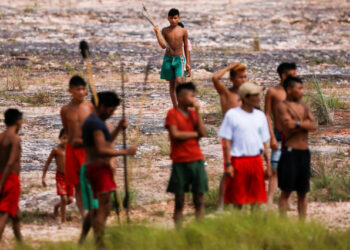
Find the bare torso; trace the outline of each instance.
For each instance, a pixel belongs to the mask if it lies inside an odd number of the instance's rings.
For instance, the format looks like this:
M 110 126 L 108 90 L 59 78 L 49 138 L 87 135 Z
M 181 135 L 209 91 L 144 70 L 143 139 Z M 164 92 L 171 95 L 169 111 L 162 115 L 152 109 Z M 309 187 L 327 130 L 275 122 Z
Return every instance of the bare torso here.
M 272 88 L 271 89 L 271 107 L 272 117 L 273 115 L 274 128 L 279 129 L 277 130 L 282 130 L 282 126 L 279 120 L 278 118 L 277 120 L 277 105 L 281 102 L 285 100 L 286 100 L 286 93 L 282 86 L 277 86 Z
M 220 101 L 222 113 L 223 117 L 227 111 L 232 108 L 234 108 L 241 105 L 241 100 L 238 94 L 229 90 L 227 90 L 226 93 L 221 94 L 220 97 Z
M 61 112 L 62 121 L 68 137 L 68 143 L 76 147 L 83 147 L 82 136 L 82 126 L 87 117 L 94 111 L 93 106 L 91 102 L 87 101 L 83 101 L 82 103 L 76 104 L 72 102 L 62 107 Z
M 167 27 L 162 30 L 162 33 L 165 39 L 171 48 L 171 49 L 166 48 L 166 55 L 171 56 L 179 56 L 183 55 L 183 47 L 184 41 L 186 34 L 186 30 L 183 28 L 179 26 L 175 27 L 176 28 Z
M 55 155 L 54 155 L 56 163 L 57 169 L 56 171 L 64 174 L 65 164 L 65 148 L 62 147 L 62 146 L 58 146 L 54 148 L 55 152 Z
M 283 131 L 284 133 L 284 142 L 285 146 L 290 147 L 296 149 L 304 150 L 308 149 L 308 132 L 307 130 L 299 129 L 293 129 L 295 130 L 287 131 L 288 130 Z M 291 102 L 287 102 L 287 101 L 280 104 L 281 105 L 286 105 L 288 114 L 292 117 L 293 120 L 298 121 L 302 121 L 306 119 L 308 119 L 308 111 L 305 105 L 299 103 Z
M 21 152 L 21 147 L 19 142 L 17 145 L 13 145 L 15 141 L 20 141 L 19 136 L 16 134 L 10 133 L 6 131 L 0 134 L 0 173 L 3 173 L 7 164 L 8 164 L 9 159 L 12 147 L 16 146 L 17 147 L 16 152 L 14 163 L 11 170 L 11 173 L 14 173 L 19 174 L 21 168 L 20 164 Z

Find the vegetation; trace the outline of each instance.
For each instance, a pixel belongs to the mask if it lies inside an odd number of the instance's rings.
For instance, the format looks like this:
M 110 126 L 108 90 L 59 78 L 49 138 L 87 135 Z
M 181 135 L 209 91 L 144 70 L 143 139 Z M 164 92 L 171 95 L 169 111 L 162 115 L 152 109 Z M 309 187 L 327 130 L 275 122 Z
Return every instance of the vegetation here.
M 230 213 L 205 219 L 199 222 L 191 222 L 185 225 L 183 229 L 172 229 L 168 230 L 137 224 L 115 226 L 107 228 L 105 238 L 107 246 L 111 249 L 209 249 L 303 249 L 349 249 L 350 245 L 350 231 L 330 231 L 320 224 L 315 222 L 308 223 L 298 221 L 294 219 L 280 218 L 276 213 L 268 213 L 257 211 L 252 213 L 245 211 L 238 211 L 232 210 Z M 59 243 L 43 243 L 39 246 L 34 247 L 28 246 L 17 247 L 17 249 L 77 249 L 76 242 L 61 242 Z M 94 249 L 92 239 L 83 246 L 84 249 Z

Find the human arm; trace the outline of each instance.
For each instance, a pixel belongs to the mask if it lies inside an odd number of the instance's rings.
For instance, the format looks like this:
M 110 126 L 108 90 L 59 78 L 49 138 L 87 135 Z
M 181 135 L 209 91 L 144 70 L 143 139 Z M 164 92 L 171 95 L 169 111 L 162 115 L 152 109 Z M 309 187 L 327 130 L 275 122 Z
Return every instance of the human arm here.
M 224 155 L 226 164 L 227 164 L 225 172 L 227 174 L 232 178 L 234 177 L 234 169 L 231 163 L 231 155 L 230 150 L 231 152 L 231 147 L 232 141 L 227 139 L 224 139 Z
M 273 91 L 274 90 L 270 88 L 267 92 L 265 98 L 265 113 L 267 120 L 268 125 L 271 138 L 270 139 L 270 145 L 271 149 L 276 150 L 278 149 L 278 143 L 274 134 L 271 117 L 272 105 Z
M 61 108 L 60 114 L 62 125 L 64 130 L 64 134 L 68 135 L 68 128 L 66 116 L 65 114 L 66 110 L 66 106 L 65 106 Z
M 312 131 L 317 130 L 318 127 L 313 115 L 312 114 L 310 109 L 306 104 L 305 106 L 305 110 L 307 113 L 306 119 L 305 119 L 302 121 L 300 121 L 300 128 L 304 130 Z
M 161 35 L 164 33 L 164 29 L 163 28 L 162 32 L 160 32 L 158 26 L 154 26 L 154 30 L 157 38 L 157 40 L 162 49 L 166 49 L 167 44 L 166 43 L 165 38 L 164 40 L 164 35 Z
M 102 131 L 103 130 L 95 130 L 93 133 L 94 140 L 95 146 L 95 152 L 101 157 L 112 157 L 124 155 L 135 155 L 137 150 L 137 146 L 131 146 L 130 148 L 121 150 L 116 150 L 110 147 L 107 143 L 105 139 L 105 137 Z
M 200 106 L 198 102 L 199 101 L 194 101 L 193 106 L 195 110 L 197 116 L 198 122 L 197 126 L 198 138 L 205 137 L 206 135 L 206 130 L 203 119 L 202 118 L 200 112 Z
M 183 41 L 184 43 L 184 48 L 186 60 L 186 68 L 187 76 L 190 77 L 191 75 L 191 61 L 189 48 L 188 35 L 187 30 L 185 30 Z
M 235 67 L 239 65 L 239 62 L 234 62 L 236 63 L 233 63 L 223 69 L 220 70 L 213 74 L 212 79 L 213 83 L 215 88 L 219 94 L 220 95 L 221 95 L 225 94 L 228 90 L 225 86 L 220 80 L 224 75 L 225 73 L 229 71 Z
M 47 186 L 46 184 L 45 177 L 46 179 L 46 174 L 49 166 L 52 160 L 56 153 L 56 150 L 54 149 L 53 148 L 46 162 L 45 163 L 43 171 L 42 180 L 42 184 L 45 188 Z
M 126 118 L 124 118 L 120 120 L 117 127 L 112 131 L 111 136 L 111 142 L 113 142 L 117 137 L 122 130 L 127 128 L 128 124 L 128 122 Z
M 264 149 L 263 156 L 266 163 L 266 167 L 265 174 L 266 178 L 270 178 L 272 176 L 272 172 L 271 163 L 269 158 L 268 149 L 268 144 L 266 141 L 264 144 Z
M 188 131 L 180 131 L 176 125 L 168 125 L 167 127 L 170 135 L 173 139 L 178 140 L 184 140 L 195 139 L 199 138 L 199 133 L 196 131 L 186 132 Z
M 21 151 L 20 146 L 20 139 L 19 137 L 15 137 L 13 140 L 7 163 L 4 169 L 2 177 L 0 180 L 0 194 L 2 190 L 8 177 L 11 173 L 14 167 L 18 164 L 20 152 Z

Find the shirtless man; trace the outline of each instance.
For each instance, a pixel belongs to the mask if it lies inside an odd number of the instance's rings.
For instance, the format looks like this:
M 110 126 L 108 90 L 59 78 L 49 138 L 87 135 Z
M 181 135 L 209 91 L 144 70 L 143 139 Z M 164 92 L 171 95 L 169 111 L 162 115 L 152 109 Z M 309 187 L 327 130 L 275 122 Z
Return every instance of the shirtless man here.
M 285 215 L 288 208 L 288 200 L 292 191 L 296 191 L 298 199 L 298 212 L 300 218 L 305 218 L 307 210 L 307 204 L 306 195 L 310 188 L 310 152 L 308 148 L 308 132 L 318 129 L 313 116 L 309 108 L 306 104 L 300 103 L 303 95 L 303 84 L 300 78 L 291 76 L 286 78 L 283 84 L 287 94 L 287 99 L 277 105 L 277 117 L 278 121 L 282 126 L 282 131 L 284 135 L 284 146 L 282 150 L 282 154 L 278 166 L 278 185 L 281 190 L 279 206 L 281 214 Z
M 268 204 L 272 204 L 273 202 L 274 193 L 277 187 L 277 168 L 280 157 L 281 157 L 282 135 L 281 131 L 282 127 L 277 118 L 276 117 L 277 111 L 277 105 L 286 99 L 286 93 L 283 87 L 283 83 L 285 79 L 289 76 L 296 76 L 296 67 L 295 63 L 281 63 L 277 69 L 280 79 L 280 85 L 269 88 L 265 97 L 265 112 L 268 122 L 271 137 L 270 141 L 271 153 L 271 159 L 272 175 L 269 180 L 268 193 Z M 272 117 L 273 119 L 273 125 L 272 122 Z
M 180 14 L 178 10 L 173 8 L 169 11 L 168 15 L 168 19 L 170 26 L 163 28 L 161 34 L 157 26 L 154 28 L 158 42 L 162 49 L 166 49 L 165 55 L 163 61 L 161 72 L 161 79 L 169 80 L 169 88 L 171 100 L 174 107 L 178 106 L 175 92 L 176 86 L 184 82 L 185 74 L 185 69 L 189 78 L 191 76 L 190 55 L 188 41 L 188 35 L 187 30 L 179 26 L 178 24 L 180 20 Z M 166 44 L 162 38 L 162 36 L 166 39 Z M 185 53 L 185 57 L 183 54 L 183 49 Z
M 12 220 L 13 229 L 17 242 L 22 240 L 20 229 L 20 219 L 19 202 L 21 190 L 20 189 L 20 182 L 19 175 L 21 168 L 20 164 L 21 152 L 21 141 L 18 133 L 22 125 L 22 113 L 16 109 L 8 109 L 5 113 L 5 118 L 6 130 L 0 134 L 0 241 L 7 221 L 10 216 Z
M 68 141 L 66 147 L 66 151 L 65 174 L 67 183 L 75 186 L 75 194 L 77 206 L 82 217 L 84 216 L 84 211 L 81 192 L 79 171 L 85 160 L 85 151 L 82 136 L 82 126 L 87 117 L 93 112 L 94 108 L 91 102 L 84 99 L 87 94 L 86 82 L 79 76 L 73 76 L 69 83 L 69 92 L 72 96 L 72 99 L 70 103 L 62 107 L 61 112 L 61 118 L 64 130 L 68 137 Z
M 237 62 L 236 62 L 217 72 L 213 75 L 212 79 L 214 86 L 218 93 L 220 97 L 220 101 L 222 114 L 224 118 L 226 112 L 230 109 L 241 105 L 241 101 L 238 92 L 239 87 L 244 83 L 247 79 L 246 71 L 247 67 Z M 219 204 L 218 211 L 222 211 L 224 206 L 225 181 L 227 174 L 224 173 L 221 179 L 219 189 Z M 228 89 L 220 80 L 228 70 L 230 73 L 230 80 L 234 85 Z M 226 164 L 225 157 L 223 157 L 224 161 L 224 171 L 226 168 Z M 224 144 L 223 144 L 223 153 L 224 151 Z M 224 139 L 221 141 L 224 143 Z

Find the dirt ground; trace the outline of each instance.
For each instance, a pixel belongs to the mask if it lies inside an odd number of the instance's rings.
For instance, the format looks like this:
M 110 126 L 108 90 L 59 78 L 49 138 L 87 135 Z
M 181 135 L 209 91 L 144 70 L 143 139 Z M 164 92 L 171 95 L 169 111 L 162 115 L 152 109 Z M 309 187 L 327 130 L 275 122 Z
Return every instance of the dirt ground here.
M 26 0 L 7 1 L 3 0 L 0 5 L 0 113 L 9 107 L 18 107 L 25 113 L 25 123 L 21 132 L 23 152 L 22 159 L 22 193 L 20 207 L 25 215 L 22 231 L 25 239 L 34 242 L 45 240 L 54 241 L 78 239 L 81 224 L 74 204 L 70 205 L 68 222 L 62 226 L 52 217 L 53 206 L 59 199 L 56 193 L 53 164 L 47 178 L 48 188 L 41 187 L 41 175 L 43 166 L 53 146 L 58 142 L 57 137 L 61 124 L 59 114 L 60 107 L 69 101 L 67 86 L 70 77 L 75 73 L 85 75 L 84 66 L 77 47 L 81 39 L 85 39 L 90 45 L 95 82 L 98 90 L 114 90 L 120 94 L 121 84 L 119 70 L 119 55 L 125 64 L 129 75 L 126 90 L 127 115 L 130 123 L 129 144 L 134 138 L 138 112 L 142 105 L 143 112 L 138 154 L 130 161 L 132 201 L 131 217 L 133 221 L 140 221 L 167 228 L 173 226 L 171 217 L 173 209 L 172 196 L 165 192 L 171 166 L 167 133 L 163 126 L 166 111 L 171 107 L 167 83 L 159 79 L 159 74 L 163 52 L 157 45 L 152 28 L 142 16 L 140 1 L 84 0 L 57 1 L 53 0 L 32 1 Z M 334 109 L 334 123 L 330 125 L 321 125 L 318 132 L 312 134 L 310 141 L 312 153 L 330 158 L 341 165 L 348 162 L 347 149 L 350 143 L 349 127 L 350 77 L 350 1 L 325 1 L 321 0 L 305 1 L 251 0 L 232 0 L 160 1 L 150 0 L 144 2 L 160 27 L 167 25 L 167 11 L 174 6 L 180 9 L 183 22 L 188 30 L 193 48 L 191 53 L 193 73 L 192 79 L 199 88 L 199 98 L 209 135 L 200 142 L 206 158 L 210 187 L 215 190 L 222 172 L 222 155 L 220 142 L 216 134 L 221 120 L 219 101 L 210 79 L 212 72 L 237 60 L 247 65 L 249 78 L 266 87 L 278 84 L 277 65 L 283 61 L 295 61 L 298 66 L 298 73 L 307 83 L 309 93 L 313 93 L 310 82 L 314 76 L 319 80 L 326 97 L 333 97 L 338 103 Z M 331 228 L 346 229 L 350 227 L 350 202 L 326 202 L 312 201 L 309 207 L 310 218 L 320 220 Z M 151 73 L 146 89 L 146 102 L 142 104 L 140 98 L 142 92 L 143 70 L 149 60 L 151 64 Z M 8 226 L 4 235 L 2 246 L 9 247 L 14 236 Z M 117 166 L 117 184 L 123 190 L 123 170 L 120 162 Z M 115 126 L 122 115 L 119 109 L 109 123 Z M 115 223 L 117 218 L 113 214 L 108 223 Z M 186 214 L 192 214 L 192 210 L 189 205 Z

